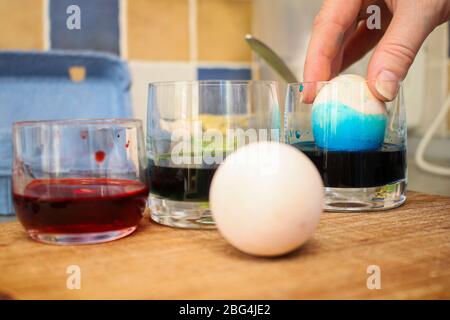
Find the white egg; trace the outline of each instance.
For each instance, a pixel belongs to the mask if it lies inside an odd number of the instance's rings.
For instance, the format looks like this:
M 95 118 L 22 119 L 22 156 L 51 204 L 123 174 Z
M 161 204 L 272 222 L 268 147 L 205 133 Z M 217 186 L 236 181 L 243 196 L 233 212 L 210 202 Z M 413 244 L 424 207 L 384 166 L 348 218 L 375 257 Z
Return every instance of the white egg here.
M 345 74 L 334 78 L 327 84 L 321 88 L 314 102 L 314 106 L 326 103 L 334 103 L 339 102 L 342 104 L 354 109 L 354 110 L 364 114 L 377 115 L 386 115 L 387 113 L 385 103 L 377 99 L 370 90 L 365 79 L 359 75 L 349 74 Z
M 311 119 L 311 123 L 314 139 L 317 146 L 323 149 L 339 151 L 350 151 L 375 150 L 380 148 L 383 144 L 387 119 L 387 112 L 385 104 L 374 96 L 370 90 L 364 78 L 356 75 L 342 75 L 334 79 L 322 87 L 313 104 Z
M 244 252 L 259 256 L 271 256 L 282 255 L 292 251 L 300 246 L 311 237 L 319 221 L 324 202 L 323 185 L 320 175 L 314 165 L 303 153 L 288 145 L 275 142 L 261 142 L 247 145 L 232 153 L 219 167 L 214 176 L 210 191 L 210 205 L 213 217 L 220 232 L 232 245 Z

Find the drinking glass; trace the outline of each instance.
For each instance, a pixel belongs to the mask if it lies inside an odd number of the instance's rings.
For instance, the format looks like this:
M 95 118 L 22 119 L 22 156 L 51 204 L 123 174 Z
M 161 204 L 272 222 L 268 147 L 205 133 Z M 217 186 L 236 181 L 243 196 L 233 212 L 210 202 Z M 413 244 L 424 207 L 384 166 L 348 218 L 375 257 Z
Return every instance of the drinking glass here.
M 104 242 L 121 238 L 131 233 L 136 229 L 145 209 L 149 191 L 147 180 L 147 165 L 141 120 L 125 119 L 102 119 L 100 120 L 60 120 L 16 122 L 13 126 L 14 161 L 13 166 L 13 200 L 16 213 L 21 223 L 32 238 L 41 242 L 59 244 L 83 244 Z
M 211 228 L 215 225 L 208 206 L 209 189 L 214 174 L 217 168 L 227 155 L 241 146 L 255 141 L 280 141 L 280 115 L 277 94 L 276 83 L 271 81 L 194 81 L 192 82 L 173 82 L 151 83 L 149 87 L 148 107 L 147 150 L 151 191 L 149 201 L 152 219 L 160 224 L 184 228 Z
M 406 200 L 407 168 L 406 140 L 407 136 L 405 110 L 401 83 L 398 83 L 399 89 L 398 95 L 392 101 L 385 103 L 385 112 L 377 112 L 384 109 L 384 104 L 377 100 L 369 99 L 367 93 L 368 83 L 340 82 L 317 82 L 288 84 L 285 113 L 285 141 L 303 152 L 315 165 L 321 174 L 325 187 L 325 210 L 343 212 L 384 210 L 400 206 Z M 321 91 L 326 85 L 331 86 L 318 98 Z

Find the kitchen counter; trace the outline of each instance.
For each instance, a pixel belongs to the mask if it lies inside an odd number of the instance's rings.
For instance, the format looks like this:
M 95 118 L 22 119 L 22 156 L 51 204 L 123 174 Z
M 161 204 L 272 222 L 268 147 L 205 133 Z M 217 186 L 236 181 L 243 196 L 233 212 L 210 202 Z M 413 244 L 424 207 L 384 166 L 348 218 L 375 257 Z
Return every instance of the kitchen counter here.
M 232 247 L 214 230 L 179 230 L 150 223 L 148 217 L 142 220 L 140 228 L 132 236 L 113 242 L 95 245 L 63 247 L 36 243 L 28 238 L 18 222 L 8 222 L 0 224 L 0 298 L 27 299 L 94 299 L 98 298 L 165 299 L 197 299 L 201 298 L 220 299 L 360 298 L 450 298 L 450 197 L 438 196 L 410 192 L 407 203 L 400 208 L 388 212 L 347 214 L 339 213 L 325 213 L 313 238 L 300 249 L 286 256 L 277 258 L 258 258 L 245 255 Z M 69 265 L 78 265 L 81 271 L 81 289 L 68 289 L 65 284 L 69 276 L 66 272 Z M 381 277 L 381 289 L 368 289 L 367 280 L 371 275 L 366 270 L 378 265 Z

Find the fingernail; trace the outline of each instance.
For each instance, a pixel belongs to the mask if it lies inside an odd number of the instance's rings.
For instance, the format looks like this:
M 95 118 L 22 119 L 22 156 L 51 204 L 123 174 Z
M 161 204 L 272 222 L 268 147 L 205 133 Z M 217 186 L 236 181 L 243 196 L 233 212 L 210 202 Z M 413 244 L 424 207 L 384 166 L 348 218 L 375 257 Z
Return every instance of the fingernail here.
M 378 76 L 376 79 L 375 88 L 379 94 L 386 98 L 389 101 L 393 100 L 397 95 L 399 87 L 399 80 L 397 76 L 392 72 L 390 71 L 383 70 Z

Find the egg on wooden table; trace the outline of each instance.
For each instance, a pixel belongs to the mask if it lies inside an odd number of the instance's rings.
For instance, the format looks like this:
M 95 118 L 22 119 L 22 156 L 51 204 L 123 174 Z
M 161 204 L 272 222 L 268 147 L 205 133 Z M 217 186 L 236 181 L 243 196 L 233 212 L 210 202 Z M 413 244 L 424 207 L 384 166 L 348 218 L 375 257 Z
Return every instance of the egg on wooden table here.
M 378 149 L 382 144 L 384 140 L 387 117 L 387 113 L 385 104 L 374 96 L 367 85 L 367 81 L 362 77 L 355 75 L 343 75 L 335 78 L 322 87 L 314 101 L 312 111 L 312 129 L 315 143 L 319 148 L 337 151 L 358 151 Z
M 249 254 L 260 256 L 272 256 L 283 255 L 296 249 L 312 236 L 319 221 L 323 206 L 324 196 L 324 191 L 321 177 L 313 164 L 303 153 L 288 145 L 275 142 L 261 142 L 250 144 L 240 148 L 225 159 L 216 172 L 213 179 L 210 190 L 210 206 L 214 220 L 218 229 L 227 241 L 240 250 Z

